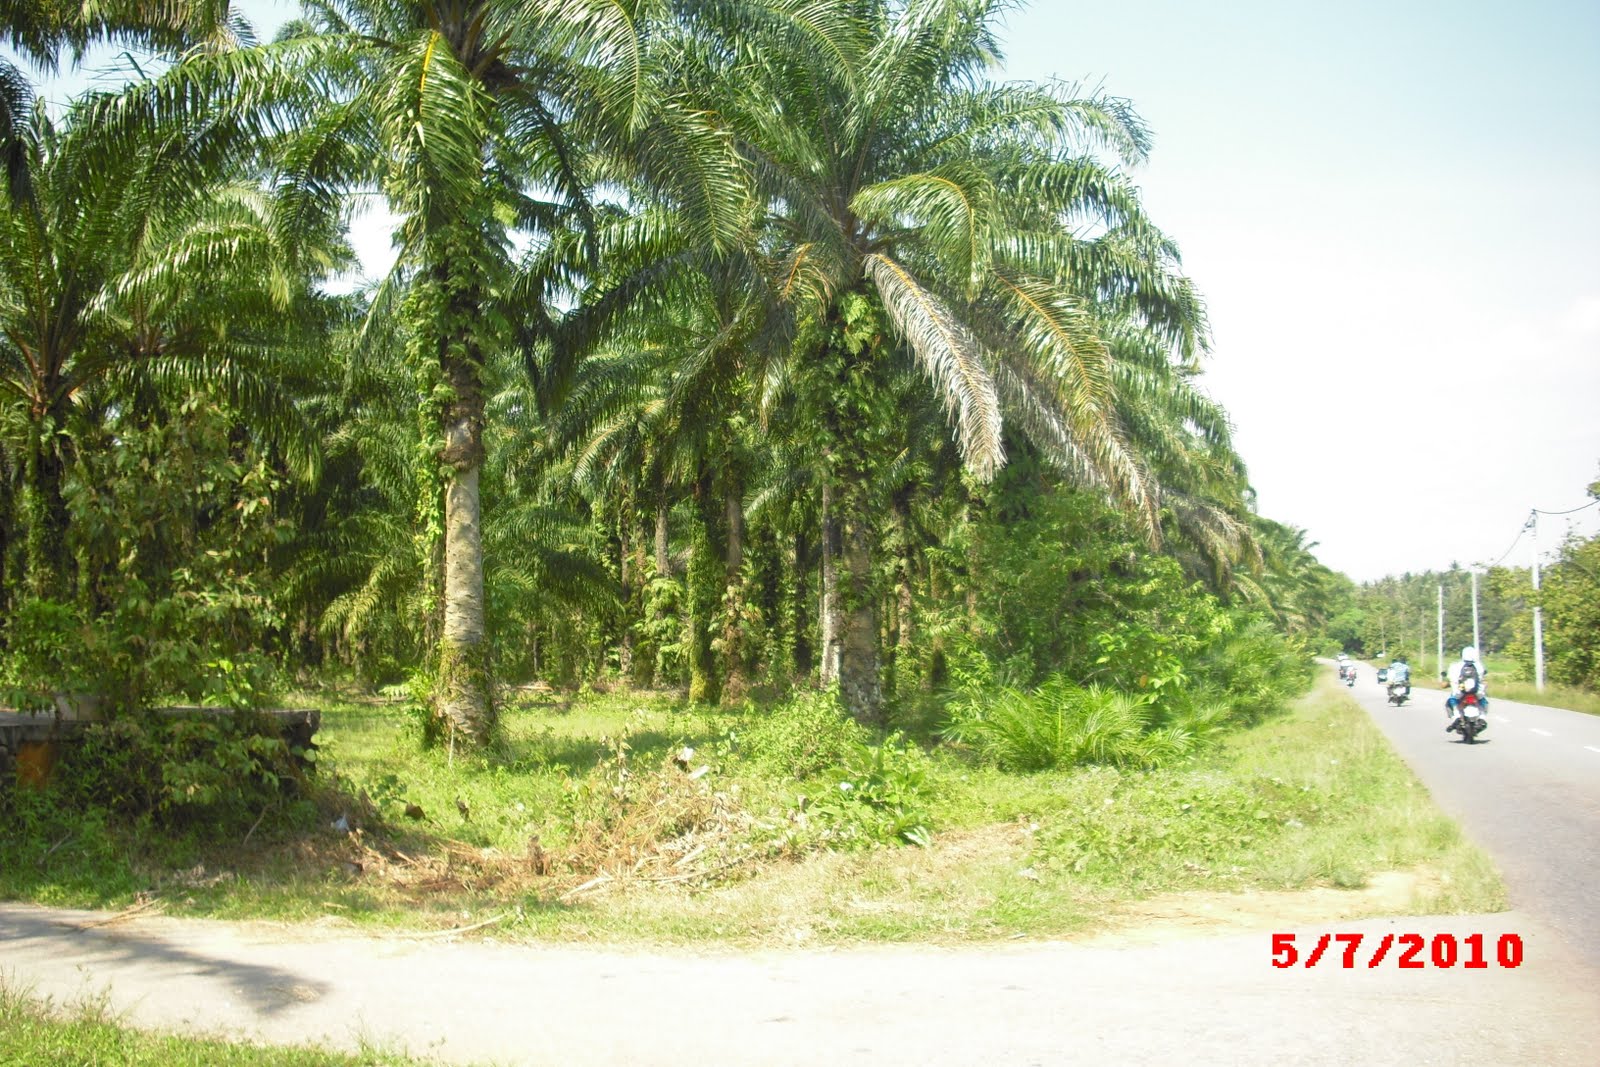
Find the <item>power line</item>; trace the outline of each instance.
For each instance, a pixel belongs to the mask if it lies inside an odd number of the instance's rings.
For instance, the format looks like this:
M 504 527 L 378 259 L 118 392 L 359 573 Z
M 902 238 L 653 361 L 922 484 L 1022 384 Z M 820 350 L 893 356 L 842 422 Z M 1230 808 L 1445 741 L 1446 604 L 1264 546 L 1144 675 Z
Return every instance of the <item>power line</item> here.
M 1494 563 L 1489 565 L 1489 570 L 1497 567 L 1514 551 L 1525 533 L 1534 526 L 1537 516 L 1559 517 L 1578 513 L 1596 505 L 1600 503 L 1600 497 L 1588 503 L 1577 508 L 1559 512 L 1546 511 L 1541 509 L 1531 509 L 1531 515 L 1509 547 Z
M 1568 515 L 1583 511 L 1600 503 L 1600 498 L 1596 498 L 1588 503 L 1576 508 L 1565 511 L 1555 512 L 1538 509 L 1533 509 L 1534 513 L 1547 516 L 1556 517 Z
M 1523 534 L 1527 531 L 1528 527 L 1525 525 L 1509 547 L 1499 558 L 1495 563 L 1490 565 L 1489 570 L 1497 567 L 1506 559 L 1517 546 L 1522 538 Z

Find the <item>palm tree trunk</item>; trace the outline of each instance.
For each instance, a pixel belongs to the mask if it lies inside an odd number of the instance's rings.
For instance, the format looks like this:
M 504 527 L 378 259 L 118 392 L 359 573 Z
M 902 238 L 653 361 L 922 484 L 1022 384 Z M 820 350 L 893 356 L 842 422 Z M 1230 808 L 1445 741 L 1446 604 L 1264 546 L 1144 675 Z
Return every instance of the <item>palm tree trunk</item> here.
M 725 701 L 741 699 L 748 686 L 745 658 L 747 651 L 742 628 L 743 602 L 743 565 L 746 530 L 740 490 L 736 484 L 726 491 L 725 512 L 725 586 L 722 602 L 726 610 L 722 635 L 723 684 L 722 697 Z
M 978 581 L 980 566 L 975 536 L 969 533 L 969 537 L 966 564 L 965 603 L 969 632 L 975 631 L 977 625 L 978 607 Z M 963 512 L 964 521 L 970 532 L 978 517 L 974 511 L 981 513 L 981 506 L 976 506 L 970 499 Z
M 715 655 L 711 645 L 712 633 L 711 627 L 723 587 L 725 545 L 720 528 L 721 519 L 712 500 L 712 485 L 710 471 L 703 469 L 695 484 L 694 495 L 700 529 L 692 549 L 688 580 L 690 631 L 689 665 L 690 669 L 689 700 L 697 702 L 716 703 L 721 693 Z
M 909 671 L 913 628 L 912 619 L 913 602 L 912 593 L 913 553 L 910 511 L 911 487 L 907 486 L 895 494 L 892 502 L 897 554 L 893 608 L 894 623 L 891 634 L 891 651 L 892 661 L 888 675 L 897 693 L 902 686 L 905 672 Z
M 668 506 L 664 500 L 657 504 L 655 523 L 654 548 L 656 577 L 670 577 L 670 567 L 668 525 Z
M 9 617 L 11 602 L 11 576 L 8 570 L 15 516 L 10 456 L 0 448 L 0 618 Z
M 30 593 L 37 597 L 66 601 L 71 598 L 69 566 L 71 557 L 67 545 L 69 517 L 63 489 L 65 463 L 57 448 L 37 434 L 27 460 L 28 511 L 25 544 Z
M 805 528 L 802 524 L 795 532 L 793 540 L 793 563 L 792 572 L 795 585 L 792 599 L 791 620 L 791 630 L 793 638 L 793 667 L 798 676 L 808 676 L 813 666 L 813 651 L 809 636 L 807 576 L 809 572 L 810 547 Z
M 451 472 L 445 490 L 443 624 L 440 643 L 438 690 L 440 711 L 452 733 L 477 746 L 489 741 L 496 723 L 491 691 L 491 670 L 486 633 L 479 477 L 483 460 L 484 399 L 475 345 L 468 341 L 462 345 L 470 355 L 464 358 L 445 355 L 455 345 L 441 344 L 443 370 L 455 396 L 444 412 L 445 448 L 440 457 Z
M 656 505 L 654 535 L 654 576 L 657 580 L 670 578 L 669 531 L 668 525 L 669 509 L 664 488 Z M 653 639 L 651 657 L 647 678 L 649 684 L 660 686 L 667 682 L 663 675 L 659 642 Z M 652 633 L 664 634 L 664 626 L 668 613 L 666 602 L 657 594 L 653 599 L 651 610 Z
M 872 525 L 868 516 L 853 509 L 843 517 L 844 556 L 849 585 L 848 602 L 842 614 L 839 666 L 840 697 L 845 706 L 857 720 L 870 725 L 884 725 L 884 708 L 880 669 L 878 601 L 873 585 L 871 570 Z
M 838 567 L 841 546 L 840 529 L 834 508 L 834 490 L 830 480 L 824 478 L 821 490 L 821 528 L 822 538 L 820 622 L 821 626 L 821 646 L 820 685 L 825 688 L 837 683 L 839 676 L 843 623 L 838 585 Z
M 621 679 L 631 684 L 634 664 L 634 632 L 631 624 L 637 593 L 638 576 L 633 565 L 634 553 L 629 541 L 632 530 L 634 511 L 630 501 L 625 500 L 618 518 L 617 546 L 621 601 L 621 632 L 618 645 L 618 673 Z

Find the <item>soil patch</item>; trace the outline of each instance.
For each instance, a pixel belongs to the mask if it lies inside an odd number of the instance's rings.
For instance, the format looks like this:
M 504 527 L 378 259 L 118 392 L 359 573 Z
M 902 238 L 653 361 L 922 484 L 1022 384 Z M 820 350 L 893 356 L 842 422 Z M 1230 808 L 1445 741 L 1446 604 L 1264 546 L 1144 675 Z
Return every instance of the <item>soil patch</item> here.
M 1284 932 L 1346 920 L 1412 914 L 1418 910 L 1418 903 L 1437 889 L 1437 880 L 1429 871 L 1386 871 L 1373 876 L 1366 887 L 1351 890 L 1322 887 L 1301 890 L 1218 892 L 1195 891 L 1168 893 L 1123 905 L 1107 916 L 1107 928 L 1082 942 L 1088 944 L 1151 944 L 1183 937 L 1272 930 Z

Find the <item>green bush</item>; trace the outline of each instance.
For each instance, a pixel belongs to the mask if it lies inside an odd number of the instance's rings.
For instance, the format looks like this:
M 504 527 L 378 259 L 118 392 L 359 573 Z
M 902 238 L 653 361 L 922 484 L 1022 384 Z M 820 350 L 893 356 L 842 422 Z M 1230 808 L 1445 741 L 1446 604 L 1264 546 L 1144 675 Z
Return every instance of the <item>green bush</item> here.
M 98 691 L 102 680 L 89 672 L 89 664 L 95 661 L 87 654 L 86 625 L 76 609 L 70 605 L 49 599 L 25 598 L 14 604 L 5 628 L 5 659 L 0 665 L 0 701 L 22 709 L 47 710 L 54 706 L 52 694 L 60 692 Z
M 1202 699 L 1225 700 L 1243 719 L 1253 722 L 1281 708 L 1287 699 L 1305 691 L 1312 677 L 1313 665 L 1309 653 L 1260 617 L 1246 616 L 1232 622 L 1198 657 L 1193 670 L 1196 683 L 1193 692 L 1207 695 Z
M 810 778 L 842 765 L 868 741 L 868 732 L 851 718 L 839 702 L 836 692 L 832 691 L 805 691 L 763 713 L 748 709 L 741 724 L 727 735 L 723 749 L 758 771 L 779 777 Z
M 66 806 L 79 811 L 102 810 L 122 819 L 148 819 L 169 827 L 201 827 L 205 832 L 227 835 L 296 792 L 304 775 L 296 759 L 311 760 L 313 753 L 290 751 L 273 722 L 237 714 L 228 716 L 193 715 L 119 720 L 87 726 L 81 744 L 67 747 L 50 789 Z
M 928 810 L 929 760 L 922 750 L 897 732 L 875 745 L 869 731 L 851 718 L 831 691 L 804 691 L 763 714 L 748 709 L 741 724 L 726 735 L 721 747 L 724 754 L 766 777 L 801 782 L 820 779 L 819 788 L 809 791 L 802 804 L 808 829 L 800 836 L 811 843 L 841 849 L 900 843 L 928 844 L 931 840 Z
M 920 749 L 896 732 L 879 745 L 859 745 L 851 749 L 830 788 L 812 807 L 812 818 L 823 826 L 825 840 L 833 847 L 904 843 L 928 846 L 932 841 L 930 829 L 928 759 Z

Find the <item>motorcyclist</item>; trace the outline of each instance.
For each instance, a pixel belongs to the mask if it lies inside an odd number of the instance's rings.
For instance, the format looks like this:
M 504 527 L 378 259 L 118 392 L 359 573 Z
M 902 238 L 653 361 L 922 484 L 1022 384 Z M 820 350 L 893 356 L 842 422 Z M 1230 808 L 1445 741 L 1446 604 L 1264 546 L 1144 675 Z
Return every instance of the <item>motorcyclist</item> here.
M 1408 693 L 1410 689 L 1409 679 L 1410 669 L 1405 657 L 1400 656 L 1395 658 L 1388 668 L 1387 681 L 1390 686 L 1403 685 Z
M 1486 714 L 1488 702 L 1486 687 L 1486 671 L 1475 646 L 1469 645 L 1462 648 L 1461 657 L 1442 675 L 1451 689 L 1446 702 L 1447 716 L 1447 733 L 1455 728 L 1460 697 L 1464 679 L 1475 679 L 1481 716 Z
M 1341 681 L 1346 678 L 1351 668 L 1351 665 L 1347 653 L 1340 651 L 1337 656 L 1338 675 Z

